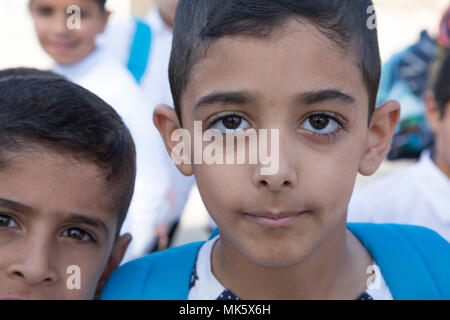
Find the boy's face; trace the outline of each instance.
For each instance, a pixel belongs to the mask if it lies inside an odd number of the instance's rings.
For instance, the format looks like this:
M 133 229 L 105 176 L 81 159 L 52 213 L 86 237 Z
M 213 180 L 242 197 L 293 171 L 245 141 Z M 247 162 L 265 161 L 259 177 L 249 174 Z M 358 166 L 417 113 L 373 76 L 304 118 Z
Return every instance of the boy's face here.
M 0 172 L 0 257 L 0 299 L 94 299 L 99 282 L 103 283 L 119 262 L 113 259 L 120 259 L 130 241 L 124 236 L 115 241 L 117 218 L 109 209 L 111 199 L 106 198 L 108 193 L 99 168 L 93 164 L 85 164 L 49 151 L 42 149 L 16 154 Z
M 109 14 L 109 13 L 102 10 L 97 1 L 89 0 L 30 0 L 30 11 L 34 22 L 37 35 L 40 43 L 45 52 L 53 58 L 57 63 L 65 65 L 77 63 L 87 56 L 94 50 L 96 36 L 104 30 Z M 72 11 L 66 12 L 72 8 L 79 8 L 81 11 Z
M 279 129 L 279 170 L 275 175 L 261 176 L 261 165 L 213 165 L 203 164 L 178 167 L 186 174 L 194 173 L 203 202 L 222 232 L 221 242 L 227 242 L 248 258 L 261 265 L 274 266 L 287 266 L 300 262 L 339 225 L 345 230 L 347 207 L 358 171 L 370 175 L 380 163 L 364 161 L 368 143 L 368 97 L 361 73 L 351 55 L 345 55 L 311 25 L 290 21 L 287 26 L 262 39 L 240 36 L 230 36 L 219 39 L 194 69 L 181 101 L 183 126 L 193 135 L 193 121 L 203 121 L 203 129 Z M 155 112 L 155 123 L 159 122 Z

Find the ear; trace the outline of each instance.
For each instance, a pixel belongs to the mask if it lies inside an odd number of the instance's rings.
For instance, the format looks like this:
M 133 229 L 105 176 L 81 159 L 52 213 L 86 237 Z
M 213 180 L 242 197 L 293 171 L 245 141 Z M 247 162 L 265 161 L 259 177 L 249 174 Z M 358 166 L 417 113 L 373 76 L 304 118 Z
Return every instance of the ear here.
M 167 105 L 161 104 L 156 107 L 153 114 L 153 120 L 155 125 L 160 133 L 170 157 L 182 174 L 189 176 L 193 174 L 193 171 L 190 159 L 190 148 L 191 150 L 190 136 L 183 136 L 182 141 L 174 138 L 176 131 L 184 130 L 185 134 L 190 134 L 187 130 L 182 128 L 175 111 L 173 108 Z M 180 145 L 182 146 L 181 150 L 183 151 L 181 155 L 179 153 Z M 177 150 L 173 149 L 177 146 Z
M 128 232 L 118 238 L 115 242 L 113 246 L 112 251 L 102 275 L 97 286 L 94 299 L 97 300 L 100 298 L 103 289 L 113 271 L 117 269 L 120 264 L 131 241 L 132 237 Z
M 398 102 L 393 100 L 391 100 L 376 109 L 372 117 L 369 128 L 367 148 L 360 162 L 359 172 L 363 175 L 368 176 L 373 174 L 379 167 L 389 151 L 394 133 L 400 117 L 400 106 Z
M 434 133 L 436 134 L 439 130 L 439 125 L 441 121 L 440 111 L 436 102 L 435 96 L 432 90 L 427 90 L 424 95 L 423 98 L 426 109 L 426 115 L 428 124 L 433 132 Z

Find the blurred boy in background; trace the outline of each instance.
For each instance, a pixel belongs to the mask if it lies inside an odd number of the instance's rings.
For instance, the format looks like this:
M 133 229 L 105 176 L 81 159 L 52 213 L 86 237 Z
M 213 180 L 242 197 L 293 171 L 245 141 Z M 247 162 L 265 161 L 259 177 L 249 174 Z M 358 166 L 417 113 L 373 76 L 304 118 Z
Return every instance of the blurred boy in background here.
M 162 146 L 155 127 L 152 122 L 152 111 L 146 99 L 130 73 L 115 59 L 109 57 L 107 53 L 96 45 L 96 37 L 103 32 L 109 17 L 109 13 L 105 8 L 105 0 L 30 0 L 29 7 L 39 41 L 43 49 L 55 62 L 53 71 L 80 85 L 96 94 L 112 106 L 124 120 L 131 132 L 135 142 L 137 151 L 137 174 L 135 192 L 130 208 L 130 212 L 124 224 L 124 230 L 133 234 L 133 241 L 127 253 L 126 260 L 142 256 L 149 250 L 154 240 L 154 229 L 155 217 L 169 209 L 168 193 L 169 187 L 169 172 Z M 80 11 L 79 26 L 70 27 L 69 20 L 76 17 L 68 13 L 76 14 L 76 8 Z
M 168 76 L 168 67 L 172 44 L 173 24 L 175 13 L 179 0 L 159 0 L 156 8 L 151 9 L 143 19 L 133 17 L 123 20 L 109 22 L 104 34 L 99 38 L 99 45 L 107 51 L 109 55 L 117 58 L 123 66 L 127 67 L 141 87 L 146 95 L 151 111 L 159 104 L 173 105 Z M 168 155 L 166 157 L 167 164 L 170 168 L 171 184 L 171 209 L 169 213 L 163 211 L 158 215 L 155 232 L 159 240 L 149 251 L 155 251 L 167 248 L 171 243 L 194 182 L 193 177 L 186 177 L 178 171 Z

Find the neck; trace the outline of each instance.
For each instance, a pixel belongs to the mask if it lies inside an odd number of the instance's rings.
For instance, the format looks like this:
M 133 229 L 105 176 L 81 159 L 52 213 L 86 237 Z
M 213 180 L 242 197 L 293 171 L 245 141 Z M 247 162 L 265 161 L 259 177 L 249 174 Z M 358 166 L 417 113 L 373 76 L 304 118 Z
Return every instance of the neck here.
M 449 178 L 450 178 L 450 168 L 442 156 L 441 152 L 438 151 L 438 148 L 435 148 L 432 154 L 432 157 L 431 157 L 433 161 L 440 170 Z M 435 143 L 440 144 L 440 142 L 438 139 Z
M 285 300 L 294 299 L 355 299 L 366 289 L 367 267 L 372 263 L 372 259 L 365 249 L 359 242 L 346 228 L 346 220 L 337 225 L 332 233 L 317 246 L 304 258 L 297 264 L 279 267 L 269 267 L 260 265 L 250 260 L 226 239 L 220 239 L 214 248 L 212 258 L 212 269 L 214 274 L 223 285 L 242 299 L 281 299 Z
M 434 160 L 435 163 L 442 172 L 449 178 L 450 178 L 450 168 L 448 167 L 443 159 L 439 157 L 436 157 Z
M 80 60 L 69 63 L 62 63 L 56 62 L 57 64 L 58 65 L 62 67 L 68 67 L 75 66 L 85 61 L 95 53 L 97 48 L 98 47 L 94 46 L 92 48 L 87 55 L 86 55 L 81 59 Z

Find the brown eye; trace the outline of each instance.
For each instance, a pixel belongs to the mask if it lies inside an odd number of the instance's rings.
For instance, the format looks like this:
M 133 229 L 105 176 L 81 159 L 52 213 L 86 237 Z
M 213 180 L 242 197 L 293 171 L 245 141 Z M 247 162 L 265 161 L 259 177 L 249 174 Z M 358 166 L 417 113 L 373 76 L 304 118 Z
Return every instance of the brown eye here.
M 230 130 L 234 130 L 238 128 L 240 125 L 242 121 L 242 118 L 237 116 L 228 116 L 224 118 L 223 118 L 222 122 L 225 128 Z
M 235 114 L 229 114 L 231 115 L 226 115 L 215 120 L 213 123 L 209 128 L 217 129 L 223 133 L 227 133 L 227 131 L 231 131 L 234 133 L 244 130 L 248 129 L 250 127 L 249 123 L 240 116 Z
M 9 216 L 5 215 L 0 215 L 0 228 L 14 228 L 18 227 L 18 226 L 14 219 Z
M 340 121 L 329 115 L 325 114 L 313 114 L 308 117 L 301 125 L 300 127 L 311 132 L 322 135 L 327 135 L 338 132 L 342 126 Z
M 324 115 L 315 115 L 311 117 L 310 116 L 309 121 L 310 123 L 313 128 L 317 130 L 322 130 L 327 127 L 330 122 L 330 118 Z
M 92 239 L 92 237 L 86 232 L 80 229 L 76 228 L 70 228 L 66 230 L 65 230 L 62 235 L 65 237 L 71 238 L 71 239 L 79 241 L 91 241 Z
M 50 7 L 42 6 L 37 9 L 37 13 L 41 16 L 50 16 L 52 15 L 54 11 L 52 7 Z

